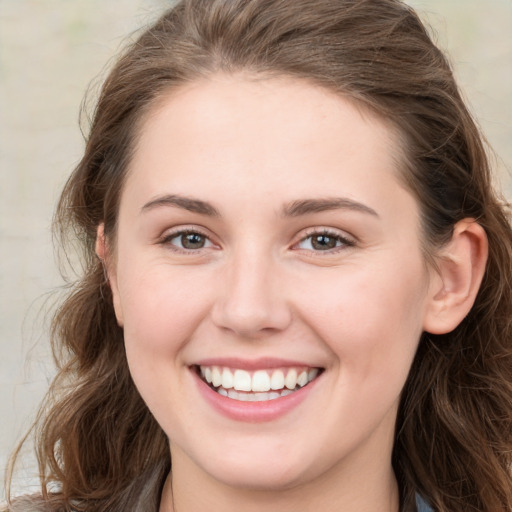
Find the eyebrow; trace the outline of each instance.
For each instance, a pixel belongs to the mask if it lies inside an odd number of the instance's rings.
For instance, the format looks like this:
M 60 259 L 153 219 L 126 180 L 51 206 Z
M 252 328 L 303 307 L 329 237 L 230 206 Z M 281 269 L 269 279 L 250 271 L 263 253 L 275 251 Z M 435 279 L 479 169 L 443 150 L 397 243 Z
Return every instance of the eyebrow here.
M 282 210 L 282 215 L 286 217 L 296 217 L 309 214 L 332 210 L 342 209 L 353 210 L 379 217 L 378 213 L 375 210 L 364 204 L 347 198 L 336 198 L 305 199 L 293 201 L 285 205 Z M 151 200 L 142 207 L 141 212 L 148 211 L 162 206 L 180 208 L 195 213 L 212 217 L 220 217 L 220 213 L 214 206 L 207 202 L 194 198 L 172 194 L 168 194 Z
M 218 217 L 220 215 L 217 209 L 209 203 L 198 199 L 177 195 L 170 194 L 155 198 L 147 203 L 142 207 L 141 212 L 145 212 L 163 206 L 177 207 L 191 212 L 213 217 Z
M 360 202 L 345 198 L 333 197 L 335 198 L 313 199 L 306 199 L 294 201 L 286 205 L 283 209 L 283 215 L 289 217 L 295 217 L 318 212 L 341 209 L 352 210 L 372 215 L 373 216 L 379 217 L 378 213 L 370 207 Z

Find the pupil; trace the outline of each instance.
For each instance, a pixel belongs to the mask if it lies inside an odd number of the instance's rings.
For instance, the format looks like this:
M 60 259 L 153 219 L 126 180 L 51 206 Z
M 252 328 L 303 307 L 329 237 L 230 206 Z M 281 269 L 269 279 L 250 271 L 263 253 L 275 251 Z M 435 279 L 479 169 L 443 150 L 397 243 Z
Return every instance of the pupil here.
M 196 249 L 204 247 L 205 241 L 203 236 L 199 234 L 195 233 L 190 233 L 182 236 L 182 244 L 184 248 L 191 249 Z
M 312 240 L 312 246 L 316 249 L 322 250 L 326 250 L 331 249 L 336 247 L 336 239 L 332 237 L 325 235 L 317 235 Z

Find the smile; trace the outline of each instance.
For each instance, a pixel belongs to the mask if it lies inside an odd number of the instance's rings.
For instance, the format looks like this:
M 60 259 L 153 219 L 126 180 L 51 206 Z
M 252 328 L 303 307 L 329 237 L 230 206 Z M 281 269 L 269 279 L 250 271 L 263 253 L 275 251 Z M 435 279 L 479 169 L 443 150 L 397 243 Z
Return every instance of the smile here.
M 198 366 L 198 373 L 202 380 L 220 395 L 242 402 L 261 402 L 273 400 L 289 395 L 304 387 L 312 381 L 319 375 L 320 368 L 296 367 L 268 369 L 263 369 L 251 372 L 246 370 L 215 366 L 202 366 Z

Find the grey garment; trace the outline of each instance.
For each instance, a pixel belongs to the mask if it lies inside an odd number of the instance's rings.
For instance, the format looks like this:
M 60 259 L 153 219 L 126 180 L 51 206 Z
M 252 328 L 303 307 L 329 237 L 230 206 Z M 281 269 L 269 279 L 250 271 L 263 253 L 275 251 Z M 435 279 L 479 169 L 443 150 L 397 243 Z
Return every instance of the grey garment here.
M 433 509 L 418 495 L 416 495 L 416 500 L 417 512 L 433 512 Z

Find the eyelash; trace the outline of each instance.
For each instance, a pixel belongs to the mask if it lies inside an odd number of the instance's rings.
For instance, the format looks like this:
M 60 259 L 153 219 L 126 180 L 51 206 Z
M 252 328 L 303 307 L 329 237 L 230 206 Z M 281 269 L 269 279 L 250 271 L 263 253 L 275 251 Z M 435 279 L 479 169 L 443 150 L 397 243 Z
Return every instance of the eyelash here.
M 297 243 L 293 246 L 295 247 L 309 239 L 313 239 L 313 237 L 325 237 L 334 240 L 341 245 L 328 249 L 324 250 L 302 249 L 298 248 L 298 250 L 305 250 L 319 254 L 331 255 L 340 251 L 346 250 L 348 248 L 353 247 L 357 244 L 354 240 L 335 231 L 324 228 L 322 229 L 315 228 L 308 231 L 304 237 Z
M 339 233 L 325 228 L 320 230 L 315 228 L 307 232 L 305 236 L 301 238 L 298 242 L 294 244 L 292 248 L 298 250 L 302 250 L 319 254 L 331 255 L 338 252 L 355 246 L 356 242 L 352 239 L 342 235 Z M 170 233 L 164 236 L 158 243 L 167 246 L 171 246 L 173 251 L 186 255 L 196 254 L 206 248 L 214 246 L 214 244 L 207 235 L 196 228 L 192 229 L 181 229 Z M 335 240 L 337 245 L 335 247 L 324 250 L 319 250 L 299 248 L 298 246 L 307 240 L 316 237 L 324 237 Z M 207 246 L 194 249 L 183 248 L 171 243 L 172 240 L 188 235 L 197 235 L 203 238 Z
M 207 243 L 211 244 L 207 248 L 214 245 L 213 243 L 207 235 L 196 228 L 182 229 L 170 233 L 164 236 L 158 243 L 165 246 L 170 246 L 173 251 L 183 254 L 189 255 L 196 254 L 200 251 L 206 247 L 202 247 L 197 249 L 189 249 L 181 247 L 171 243 L 172 240 L 183 237 L 187 235 L 198 235 L 204 239 L 206 244 Z

